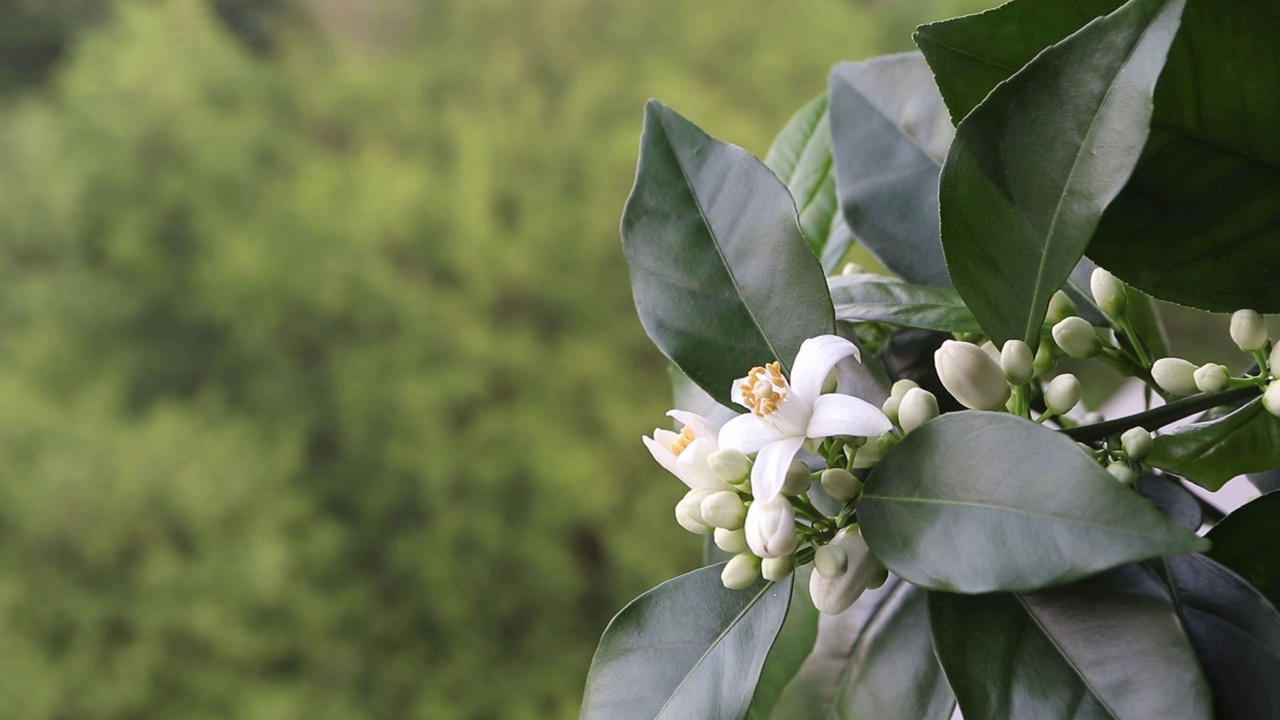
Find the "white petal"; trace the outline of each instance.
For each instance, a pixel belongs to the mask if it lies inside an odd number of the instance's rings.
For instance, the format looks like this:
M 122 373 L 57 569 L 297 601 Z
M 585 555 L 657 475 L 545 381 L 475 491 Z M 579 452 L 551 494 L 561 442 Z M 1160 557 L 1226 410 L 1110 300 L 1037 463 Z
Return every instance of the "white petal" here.
M 851 396 L 835 394 L 826 394 L 818 398 L 806 432 L 807 437 L 816 438 L 838 436 L 870 437 L 882 434 L 892 429 L 892 424 L 880 409 L 860 399 Z
M 793 391 L 808 404 L 812 406 L 815 400 L 820 394 L 827 377 L 834 366 L 841 360 L 852 355 L 860 361 L 860 353 L 856 345 L 846 339 L 833 335 L 825 335 L 804 340 L 793 363 L 790 384 Z
M 679 456 L 676 461 L 677 476 L 691 489 L 704 488 L 718 491 L 725 490 L 732 490 L 731 486 L 719 478 L 711 469 L 707 461 L 708 456 L 716 450 L 715 439 L 713 435 L 711 438 L 698 438 L 692 441 Z
M 718 447 L 726 449 L 734 449 L 749 455 L 757 452 L 765 445 L 787 436 L 781 434 L 775 426 L 747 412 L 730 420 L 721 428 L 718 438 Z
M 752 493 L 757 501 L 770 499 L 778 495 L 783 485 L 789 468 L 804 439 L 802 436 L 784 438 L 761 448 L 752 469 Z
M 733 381 L 731 388 L 731 393 L 730 397 L 733 402 L 743 407 L 746 407 L 742 392 L 742 386 L 748 383 L 748 375 Z
M 656 441 L 652 438 L 646 436 L 641 439 L 656 461 L 665 469 L 672 474 L 679 477 L 679 473 L 676 466 L 677 457 L 669 450 L 669 446 Z M 654 433 L 657 435 L 658 431 Z
M 669 449 L 679 436 L 679 434 L 667 429 L 659 428 L 654 431 L 652 439 L 663 447 Z
M 707 438 L 715 441 L 720 429 L 713 423 L 701 416 L 690 412 L 678 410 L 671 410 L 667 414 L 685 427 L 689 427 L 697 438 Z

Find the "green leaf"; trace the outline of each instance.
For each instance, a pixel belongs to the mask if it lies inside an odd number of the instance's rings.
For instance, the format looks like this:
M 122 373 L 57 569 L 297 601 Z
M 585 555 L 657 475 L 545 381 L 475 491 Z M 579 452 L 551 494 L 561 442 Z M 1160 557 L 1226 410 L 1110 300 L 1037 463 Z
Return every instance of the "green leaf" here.
M 956 704 L 932 650 L 924 591 L 890 576 L 884 587 L 864 594 L 851 609 L 838 616 L 822 616 L 816 649 L 784 692 L 773 714 L 777 720 L 792 720 L 798 718 L 824 718 L 830 720 L 855 720 L 861 718 L 909 718 L 913 720 L 948 720 Z
M 1206 542 L 1172 521 L 1130 489 L 1118 483 L 1067 436 L 1005 413 L 967 412 L 945 414 L 913 431 L 890 451 L 871 472 L 856 507 L 860 526 L 870 549 L 892 572 L 924 588 L 970 593 L 1034 589 L 1067 582 L 1126 563 L 1162 555 L 1192 552 L 1208 547 Z
M 854 238 L 840 213 L 836 196 L 836 182 L 827 112 L 828 94 L 824 93 L 802 107 L 787 123 L 774 141 L 763 161 L 786 185 L 793 197 L 799 214 L 800 226 L 815 254 L 821 259 L 824 270 L 829 274 L 834 272 L 853 243 Z
M 837 168 L 837 191 L 844 218 L 857 237 L 887 268 L 910 282 L 945 287 L 951 284 L 940 246 L 937 215 L 939 170 L 954 132 L 927 66 L 918 53 L 905 53 L 835 66 L 830 77 L 832 147 Z
M 951 277 L 962 297 L 997 344 L 1016 337 L 1035 348 L 1050 297 L 1063 286 L 1082 257 L 1105 208 L 1125 185 L 1148 135 L 1154 89 L 1178 25 L 1184 0 L 1131 0 L 1118 11 L 1089 25 L 1042 53 L 998 87 L 960 123 L 942 171 L 940 190 L 942 243 Z
M 1235 571 L 1275 603 L 1280 604 L 1280 521 L 1280 492 L 1272 492 L 1251 501 L 1230 514 L 1206 535 L 1213 544 L 1209 557 Z
M 813 649 L 818 633 L 819 613 L 808 595 L 808 574 L 812 569 L 812 565 L 797 569 L 792 584 L 792 596 L 785 621 L 777 638 L 769 652 L 752 700 L 750 717 L 756 720 L 764 720 L 770 717 L 784 688 L 792 681 Z
M 982 329 L 954 289 L 923 286 L 903 282 L 894 278 L 866 273 L 861 274 L 831 277 L 828 281 L 838 320 L 887 323 L 898 326 L 950 332 L 979 333 Z
M 1166 515 L 1179 524 L 1193 531 L 1198 530 L 1203 521 L 1202 511 L 1199 503 L 1192 494 L 1178 483 L 1172 475 L 1155 475 L 1144 473 L 1138 476 L 1134 484 L 1137 491 L 1149 500 Z
M 1157 435 L 1151 455 L 1144 461 L 1148 464 L 1178 474 L 1210 490 L 1216 490 L 1236 475 L 1266 471 L 1280 464 L 1280 419 L 1267 412 L 1258 398 L 1254 400 L 1225 416 L 1204 422 L 1182 425 L 1166 434 Z
M 781 583 L 759 582 L 745 590 L 727 590 L 721 583 L 722 564 L 696 570 L 671 580 L 636 598 L 612 620 L 601 639 L 588 675 L 580 719 L 585 720 L 683 720 L 688 717 L 710 720 L 740 720 L 746 713 L 767 654 L 782 625 L 790 597 L 791 579 Z
M 1195 649 L 1214 697 L 1215 717 L 1224 720 L 1280 717 L 1280 640 L 1280 612 L 1249 584 L 1226 568 L 1201 555 L 1192 555 L 1165 560 L 1186 631 Z
M 1272 281 L 1280 262 L 1280 134 L 1280 55 L 1273 51 L 1280 38 L 1280 3 L 1275 0 L 1222 1 L 1189 0 L 1156 93 L 1151 135 L 1127 187 L 1108 208 L 1087 251 L 1099 263 L 1143 291 L 1160 298 L 1215 311 L 1251 307 L 1264 312 L 1280 311 L 1280 287 Z M 953 117 L 962 117 L 991 91 L 1045 48 L 1120 5 L 1120 0 L 1016 0 L 992 11 L 922 27 L 915 36 L 930 64 Z
M 663 104 L 651 100 L 647 106 L 636 181 L 624 211 L 621 230 L 638 315 L 652 340 L 686 375 L 722 404 L 731 405 L 730 384 L 755 366 L 777 359 L 787 369 L 804 339 L 833 332 L 834 318 L 824 274 L 800 230 L 791 195 L 770 170 L 741 148 L 717 141 Z
M 934 646 L 965 717 L 1011 720 L 1123 719 L 1202 720 L 1212 717 L 1210 692 L 1167 592 L 1149 572 L 1129 565 L 1069 586 L 1028 594 L 994 594 L 974 596 L 930 593 L 929 608 Z

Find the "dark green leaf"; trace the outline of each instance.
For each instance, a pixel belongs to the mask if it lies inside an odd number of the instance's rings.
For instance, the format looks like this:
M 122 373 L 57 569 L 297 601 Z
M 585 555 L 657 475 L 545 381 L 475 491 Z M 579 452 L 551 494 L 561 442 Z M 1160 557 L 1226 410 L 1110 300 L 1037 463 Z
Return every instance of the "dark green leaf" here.
M 1220 312 L 1249 306 L 1264 312 L 1280 310 L 1280 286 L 1273 282 L 1280 260 L 1280 118 L 1280 55 L 1273 51 L 1280 38 L 1280 3 L 1275 0 L 1189 0 L 1182 25 L 1157 89 L 1151 133 L 1130 183 L 1108 209 L 1088 249 L 1089 255 L 1128 282 L 1157 297 Z M 1070 35 L 1096 16 L 1113 11 L 1121 0 L 1016 0 L 992 11 L 922 27 L 916 35 L 954 117 L 962 117 L 997 85 L 1027 63 L 1044 48 Z
M 751 703 L 751 717 L 755 720 L 765 720 L 770 717 L 784 689 L 796 675 L 814 648 L 818 632 L 819 614 L 808 594 L 808 573 L 812 571 L 812 566 L 797 569 L 793 582 L 792 596 L 787 615 L 777 639 L 770 650 Z
M 1050 296 L 1063 286 L 1082 257 L 1105 208 L 1125 185 L 1148 135 L 1154 89 L 1178 24 L 1184 0 L 1130 0 L 1122 9 L 1092 23 L 1041 54 L 998 87 L 961 122 L 943 168 L 940 188 L 942 243 L 951 277 L 962 297 L 997 344 L 1014 337 L 1036 347 Z
M 967 412 L 945 414 L 915 430 L 891 450 L 872 471 L 856 507 L 862 533 L 872 551 L 892 571 L 910 582 L 932 589 L 976 593 L 998 590 L 1028 590 L 1064 583 L 1119 565 L 1160 555 L 1186 553 L 1204 549 L 1207 544 L 1115 480 L 1067 436 L 1005 413 Z
M 759 582 L 748 590 L 726 590 L 720 581 L 721 565 L 696 570 L 667 582 L 638 597 L 611 621 L 601 640 L 589 671 L 580 718 L 584 720 L 683 720 L 693 718 L 712 720 L 739 720 L 745 715 L 767 654 L 782 625 L 790 597 L 791 580 L 780 583 Z
M 1123 719 L 1128 720 L 1204 720 L 1212 716 L 1210 693 L 1166 590 L 1149 572 L 1129 565 L 1069 586 L 1028 594 L 995 594 L 972 596 L 930 593 L 929 607 L 934 646 L 966 717 L 1011 720 Z
M 1256 587 L 1274 603 L 1280 604 L 1280 492 L 1273 492 L 1251 501 L 1230 514 L 1211 530 L 1207 536 L 1213 544 L 1209 557 L 1233 570 Z
M 838 616 L 821 617 L 818 641 L 811 656 L 784 692 L 774 712 L 775 719 L 824 718 L 830 720 L 854 720 L 862 718 L 901 718 L 915 720 L 948 720 L 955 704 L 931 647 L 924 591 L 892 577 L 883 588 L 866 593 L 850 610 Z
M 832 146 L 837 168 L 839 201 L 844 218 L 859 240 L 890 270 L 911 282 L 935 286 L 951 285 L 938 236 L 938 173 L 954 132 L 928 68 L 919 53 L 906 53 L 836 66 L 830 77 Z
M 1135 487 L 1140 494 L 1152 501 L 1155 506 L 1177 523 L 1194 531 L 1198 530 L 1203 520 L 1201 508 L 1196 498 L 1170 475 L 1155 475 L 1143 473 L 1135 480 Z
M 753 366 L 777 359 L 787 368 L 804 339 L 833 332 L 834 318 L 824 274 L 800 230 L 791 195 L 770 170 L 741 148 L 717 141 L 666 106 L 652 100 L 647 106 L 636 182 L 624 211 L 621 230 L 638 314 L 651 339 L 686 375 L 722 404 L 731 405 L 730 384 Z
M 1251 473 L 1247 475 L 1250 482 L 1262 493 L 1268 493 L 1276 490 L 1280 490 L 1280 468 L 1273 468 L 1273 469 L 1258 473 Z
M 1171 355 L 1167 334 L 1156 304 L 1150 296 L 1126 285 L 1127 316 L 1134 330 L 1147 348 L 1149 356 L 1153 358 L 1167 357 Z
M 1213 692 L 1216 718 L 1220 720 L 1248 720 L 1280 717 L 1280 617 L 1280 613 L 1256 590 L 1234 573 L 1202 555 L 1166 559 L 1172 586 L 1176 594 L 1185 629 L 1199 657 L 1202 669 Z
M 1264 471 L 1280 465 L 1280 419 L 1267 412 L 1258 398 L 1225 416 L 1204 422 L 1183 425 L 1156 437 L 1152 453 L 1144 462 L 1182 476 L 1210 490 L 1217 490 L 1230 479 L 1241 474 Z
M 786 184 L 794 199 L 799 215 L 801 229 L 827 273 L 834 272 L 852 244 L 854 239 L 839 210 L 836 194 L 836 177 L 831 151 L 831 141 L 827 113 L 828 99 L 825 93 L 803 106 L 789 121 L 774 141 L 763 162 Z
M 887 323 L 898 326 L 950 332 L 979 333 L 982 329 L 954 289 L 910 284 L 889 277 L 865 273 L 829 278 L 829 285 L 838 320 Z

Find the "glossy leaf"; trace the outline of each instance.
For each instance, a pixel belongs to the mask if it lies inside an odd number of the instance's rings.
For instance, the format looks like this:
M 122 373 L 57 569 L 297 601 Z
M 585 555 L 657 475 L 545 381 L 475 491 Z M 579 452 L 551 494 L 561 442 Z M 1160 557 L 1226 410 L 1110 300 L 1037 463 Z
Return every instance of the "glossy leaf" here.
M 754 720 L 764 720 L 770 717 L 784 689 L 797 674 L 814 648 L 818 633 L 819 613 L 811 601 L 808 591 L 808 574 L 812 569 L 812 565 L 797 569 L 792 584 L 792 597 L 783 626 L 768 655 L 752 699 L 750 717 Z
M 979 333 L 981 329 L 973 315 L 953 289 L 932 287 L 907 283 L 889 277 L 865 273 L 833 277 L 828 281 L 838 320 L 887 323 L 897 326 L 951 332 Z
M 746 590 L 727 590 L 720 581 L 721 564 L 700 569 L 668 581 L 640 596 L 620 612 L 605 630 L 589 671 L 580 718 L 584 720 L 683 720 L 690 717 L 711 720 L 740 720 L 745 715 L 768 652 L 778 634 L 788 609 L 791 580 L 780 583 L 759 582 Z
M 857 720 L 863 718 L 910 718 L 914 720 L 948 720 L 955 703 L 931 647 L 924 591 L 891 577 L 884 587 L 864 594 L 851 609 L 838 616 L 821 616 L 818 640 L 813 652 L 780 699 L 773 716 L 777 720 L 818 717 L 830 720 Z
M 924 588 L 969 593 L 1032 589 L 1061 584 L 1119 565 L 1156 556 L 1201 551 L 1207 544 L 1115 480 L 1065 435 L 1008 414 L 970 411 L 943 415 L 913 431 L 882 459 L 869 476 L 856 509 L 862 533 L 872 551 L 892 572 Z
M 1267 412 L 1258 398 L 1236 410 L 1216 419 L 1179 426 L 1168 433 L 1156 436 L 1153 451 L 1144 462 L 1182 476 L 1210 490 L 1216 490 L 1232 478 L 1241 474 L 1264 471 L 1280 465 L 1280 419 Z
M 823 272 L 799 228 L 791 195 L 771 171 L 741 148 L 717 141 L 663 104 L 651 100 L 647 106 L 636 181 L 625 208 L 621 231 L 638 315 L 652 340 L 686 375 L 722 404 L 730 406 L 730 383 L 753 367 L 776 359 L 787 369 L 804 339 L 834 331 L 833 312 Z
M 1280 493 L 1271 492 L 1246 504 L 1225 518 L 1206 535 L 1213 543 L 1209 557 L 1231 569 L 1248 581 L 1274 603 L 1280 604 Z
M 1135 482 L 1135 489 L 1175 522 L 1194 531 L 1199 529 L 1203 521 L 1202 510 L 1196 498 L 1170 475 L 1154 475 L 1145 473 L 1138 476 Z
M 1178 25 L 1184 0 L 1130 0 L 1124 7 L 1049 48 L 999 86 L 961 122 L 943 168 L 940 187 L 942 244 L 953 283 L 996 344 L 1017 337 L 1035 348 L 1050 297 L 1066 282 L 1084 253 L 1105 208 L 1124 187 L 1148 135 L 1154 89 Z
M 1206 678 L 1213 692 L 1216 718 L 1220 720 L 1245 720 L 1280 717 L 1280 612 L 1256 590 L 1230 570 L 1200 554 L 1166 559 L 1166 564 L 1186 631 L 1196 651 Z
M 1068 586 L 1029 594 L 1002 593 L 973 596 L 930 593 L 929 607 L 934 646 L 965 717 L 1011 720 L 1124 719 L 1203 720 L 1212 716 L 1210 693 L 1168 593 L 1150 573 L 1130 565 Z
M 1276 490 L 1280 490 L 1280 468 L 1271 468 L 1273 469 L 1258 473 L 1251 473 L 1247 475 L 1250 482 L 1262 493 L 1268 493 Z
M 827 111 L 828 99 L 825 93 L 803 106 L 787 123 L 774 141 L 763 161 L 787 186 L 795 201 L 802 231 L 828 274 L 833 273 L 855 240 L 839 210 L 836 194 L 836 181 Z
M 1135 286 L 1159 298 L 1225 313 L 1245 306 L 1269 313 L 1280 309 L 1280 286 L 1272 281 L 1280 261 L 1280 127 L 1280 56 L 1273 51 L 1280 38 L 1280 2 L 1269 0 L 1238 2 L 1188 0 L 1181 27 L 1157 89 L 1151 135 L 1127 187 L 1107 210 L 1087 251 L 1095 260 Z M 1097 16 L 1116 10 L 1122 0 L 1018 0 L 984 13 L 921 27 L 915 38 L 929 61 L 953 117 L 962 117 L 992 90 L 1046 47 L 1070 35 Z
M 912 283 L 945 287 L 951 284 L 940 246 L 937 214 L 939 170 L 954 132 L 927 65 L 918 53 L 902 53 L 855 63 L 842 63 L 833 69 L 830 80 L 832 146 L 837 170 L 839 202 L 846 222 L 861 242 L 890 270 Z

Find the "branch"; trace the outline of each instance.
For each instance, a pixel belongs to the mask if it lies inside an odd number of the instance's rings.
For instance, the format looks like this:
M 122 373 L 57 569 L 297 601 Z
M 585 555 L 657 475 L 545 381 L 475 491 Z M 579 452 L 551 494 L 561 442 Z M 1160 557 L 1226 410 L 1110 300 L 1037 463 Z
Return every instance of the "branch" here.
M 1260 395 L 1261 389 L 1257 385 L 1232 389 L 1219 393 L 1205 393 L 1179 400 L 1151 410 L 1114 420 L 1062 430 L 1064 434 L 1077 441 L 1084 442 L 1102 439 L 1135 427 L 1143 427 L 1149 430 L 1156 429 L 1182 418 L 1239 400 L 1245 400 Z

